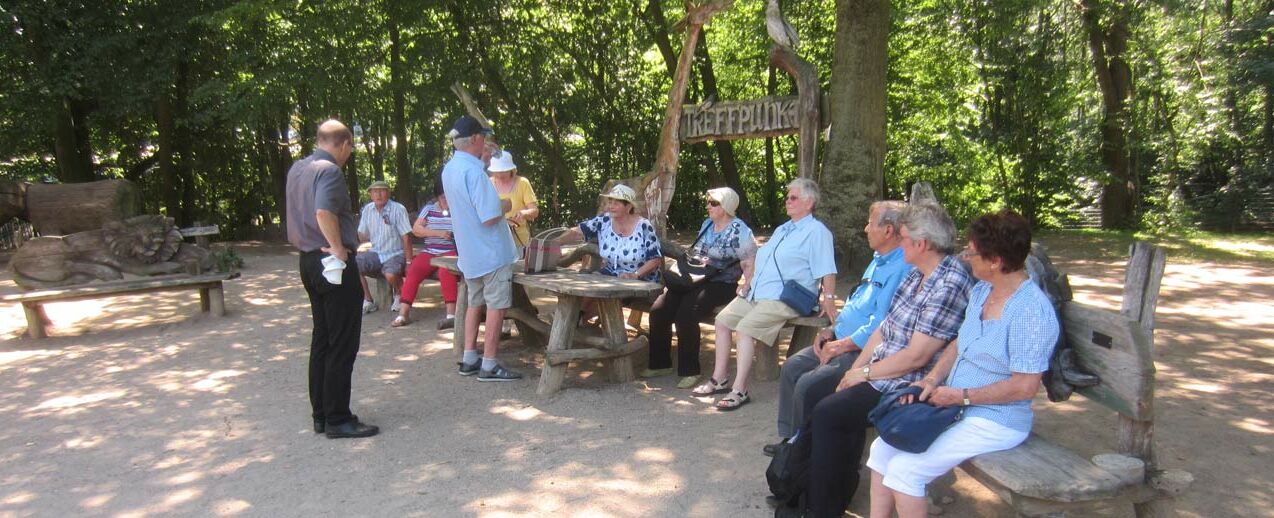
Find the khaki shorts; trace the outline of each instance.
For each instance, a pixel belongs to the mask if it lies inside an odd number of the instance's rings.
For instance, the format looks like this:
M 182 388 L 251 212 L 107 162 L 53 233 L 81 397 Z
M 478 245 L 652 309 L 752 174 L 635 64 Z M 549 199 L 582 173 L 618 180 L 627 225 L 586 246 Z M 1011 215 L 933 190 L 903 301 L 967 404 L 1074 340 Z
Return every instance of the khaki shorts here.
M 736 297 L 717 314 L 716 321 L 737 332 L 751 337 L 768 345 L 773 346 L 780 332 L 787 320 L 798 316 L 795 310 L 778 300 L 762 300 L 750 301 L 741 297 Z
M 483 276 L 476 278 L 464 278 L 468 294 L 467 302 L 470 307 L 486 306 L 490 309 L 506 309 L 512 306 L 511 288 L 512 284 L 512 264 L 508 264 Z

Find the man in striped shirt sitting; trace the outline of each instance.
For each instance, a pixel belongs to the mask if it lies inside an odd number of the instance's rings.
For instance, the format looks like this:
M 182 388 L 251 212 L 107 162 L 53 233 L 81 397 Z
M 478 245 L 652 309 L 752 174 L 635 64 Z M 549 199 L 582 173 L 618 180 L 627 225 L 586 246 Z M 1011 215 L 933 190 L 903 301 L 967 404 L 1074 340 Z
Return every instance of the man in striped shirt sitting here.
M 371 253 L 357 254 L 356 259 L 364 295 L 362 310 L 365 315 L 379 309 L 373 299 L 366 280 L 367 276 L 382 275 L 391 286 L 393 302 L 390 311 L 399 312 L 399 301 L 397 295 L 400 289 L 406 264 L 413 258 L 413 250 L 410 239 L 411 225 L 406 208 L 402 205 L 389 199 L 389 185 L 383 181 L 376 181 L 369 186 L 368 192 L 372 201 L 364 206 L 360 212 L 360 222 L 357 230 L 360 241 L 371 241 Z

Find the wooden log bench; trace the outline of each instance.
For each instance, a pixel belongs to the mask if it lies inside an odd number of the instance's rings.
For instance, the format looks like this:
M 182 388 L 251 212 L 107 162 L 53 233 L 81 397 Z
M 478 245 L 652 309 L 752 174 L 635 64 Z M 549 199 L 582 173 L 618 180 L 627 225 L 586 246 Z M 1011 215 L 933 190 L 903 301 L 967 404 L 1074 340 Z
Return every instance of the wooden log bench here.
M 1118 313 L 1071 301 L 1064 302 L 1062 312 L 1066 338 L 1076 351 L 1082 366 L 1101 377 L 1101 383 L 1075 392 L 1116 413 L 1117 454 L 1102 454 L 1090 460 L 1033 432 L 1024 443 L 1012 449 L 978 456 L 963 463 L 960 468 L 1009 503 L 1020 516 L 1063 516 L 1069 511 L 1081 516 L 1091 515 L 1095 508 L 1133 504 L 1137 517 L 1167 515 L 1164 498 L 1186 489 L 1193 477 L 1180 470 L 1158 471 L 1153 449 L 1155 368 L 1153 361 L 1154 314 L 1165 263 L 1163 250 L 1140 242 L 1132 247 L 1126 275 L 1122 311 Z M 931 484 L 931 498 L 940 502 L 948 499 L 950 478 Z M 1067 419 L 1108 419 L 1109 414 L 1088 413 Z
M 180 274 L 149 278 L 114 281 L 69 287 L 34 291 L 4 296 L 0 302 L 17 302 L 22 304 L 27 319 L 29 335 L 33 338 L 43 338 L 47 336 L 48 320 L 43 307 L 45 303 L 102 298 L 124 294 L 134 294 L 163 291 L 199 290 L 202 312 L 209 312 L 217 316 L 223 316 L 225 312 L 223 282 L 240 276 L 239 272 L 192 275 Z

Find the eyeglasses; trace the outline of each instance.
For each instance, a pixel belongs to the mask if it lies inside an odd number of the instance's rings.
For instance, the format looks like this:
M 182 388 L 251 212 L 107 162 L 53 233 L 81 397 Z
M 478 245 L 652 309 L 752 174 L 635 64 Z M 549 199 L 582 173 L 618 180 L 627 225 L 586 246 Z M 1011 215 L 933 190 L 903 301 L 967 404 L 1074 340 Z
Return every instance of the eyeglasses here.
M 719 201 L 715 200 L 707 200 L 707 204 L 712 207 L 718 207 L 722 204 Z
M 793 195 L 789 194 L 786 198 L 787 201 L 797 201 L 801 199 L 801 197 L 796 195 Z
M 382 214 L 382 220 L 385 225 L 389 225 L 391 223 L 387 214 Z
M 973 250 L 972 248 L 966 247 L 957 254 L 957 257 L 966 261 L 974 257 L 980 257 L 980 254 Z

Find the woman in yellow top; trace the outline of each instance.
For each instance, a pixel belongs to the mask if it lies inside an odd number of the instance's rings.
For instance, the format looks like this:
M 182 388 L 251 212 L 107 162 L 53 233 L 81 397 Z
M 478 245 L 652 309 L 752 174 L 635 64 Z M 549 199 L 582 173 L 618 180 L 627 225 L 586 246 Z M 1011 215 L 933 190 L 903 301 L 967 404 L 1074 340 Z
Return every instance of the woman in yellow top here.
M 496 151 L 492 155 L 488 168 L 491 180 L 500 198 L 510 200 L 511 208 L 505 215 L 514 239 L 519 257 L 523 255 L 530 238 L 530 222 L 537 218 L 539 214 L 536 196 L 528 179 L 517 174 L 517 169 L 510 151 Z

